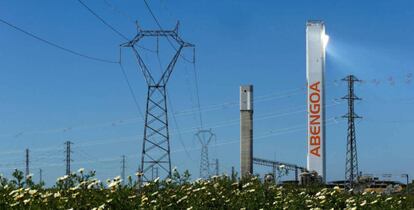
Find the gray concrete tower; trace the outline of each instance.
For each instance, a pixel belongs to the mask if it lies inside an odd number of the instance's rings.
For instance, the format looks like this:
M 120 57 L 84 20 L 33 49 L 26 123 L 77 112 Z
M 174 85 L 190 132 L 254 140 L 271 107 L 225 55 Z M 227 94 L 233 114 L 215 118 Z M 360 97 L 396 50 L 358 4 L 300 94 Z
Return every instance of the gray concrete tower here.
M 253 85 L 241 85 L 240 88 L 240 155 L 241 175 L 242 177 L 249 174 L 253 174 L 253 116 Z

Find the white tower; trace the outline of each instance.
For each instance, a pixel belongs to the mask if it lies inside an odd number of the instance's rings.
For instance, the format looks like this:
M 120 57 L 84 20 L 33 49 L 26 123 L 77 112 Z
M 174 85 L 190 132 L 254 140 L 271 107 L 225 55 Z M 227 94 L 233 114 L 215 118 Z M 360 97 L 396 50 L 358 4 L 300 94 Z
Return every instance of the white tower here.
M 329 38 L 325 33 L 325 24 L 321 21 L 308 21 L 306 28 L 306 59 L 308 94 L 307 100 L 308 102 L 308 125 L 307 146 L 308 144 L 307 153 L 307 169 L 310 171 L 315 171 L 322 177 L 322 181 L 325 182 L 326 176 L 325 144 L 325 99 L 324 84 L 325 62 L 325 49 Z
M 242 178 L 244 176 L 253 174 L 253 85 L 244 85 L 240 87 L 240 156 L 241 174 Z

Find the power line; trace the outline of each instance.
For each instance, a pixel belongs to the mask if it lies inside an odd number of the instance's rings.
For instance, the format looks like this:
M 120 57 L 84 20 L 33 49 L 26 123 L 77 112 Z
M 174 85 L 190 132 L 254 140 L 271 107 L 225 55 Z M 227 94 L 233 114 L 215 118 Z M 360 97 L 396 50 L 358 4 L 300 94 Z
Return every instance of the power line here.
M 118 61 L 116 61 L 100 58 L 87 55 L 73 50 L 62 46 L 55 43 L 47 40 L 36 35 L 17 26 L 13 25 L 13 24 L 2 19 L 0 19 L 0 22 L 14 29 L 31 37 L 46 44 L 66 52 L 77 56 L 96 61 L 107 63 L 118 63 Z
M 203 122 L 202 117 L 201 106 L 199 94 L 199 87 L 198 76 L 196 67 L 195 56 L 195 48 L 193 48 L 193 67 L 195 83 L 197 104 L 198 108 L 199 116 L 200 120 L 200 124 L 201 130 L 203 127 Z
M 188 152 L 186 147 L 182 138 L 182 134 L 177 121 L 176 117 L 174 113 L 174 109 L 170 98 L 168 94 L 167 97 L 170 109 L 171 109 L 173 120 L 177 131 L 179 142 L 180 140 L 180 143 L 183 147 L 187 156 L 191 161 L 192 159 L 190 153 Z
M 22 131 L 18 133 L 0 134 L 0 137 L 8 137 L 10 136 L 19 137 L 23 135 L 36 134 L 47 134 L 61 132 L 66 130 L 85 129 L 96 128 L 101 127 L 112 126 L 120 124 L 124 124 L 137 123 L 134 121 L 138 118 L 134 118 L 122 119 L 115 120 L 97 124 L 77 125 L 59 128 L 49 129 L 45 130 L 27 131 Z M 260 96 L 255 97 L 258 98 L 264 98 L 256 100 L 256 103 L 266 101 L 288 97 L 298 94 L 294 92 L 297 92 L 298 90 L 302 90 L 302 88 L 295 89 L 291 89 L 288 91 L 279 92 L 275 93 L 267 94 Z M 203 112 L 208 112 L 226 108 L 230 106 L 235 106 L 239 103 L 235 101 L 230 101 L 218 104 L 214 104 L 202 107 L 201 110 Z M 176 116 L 181 116 L 189 114 L 194 112 L 198 112 L 198 110 L 192 108 L 174 112 Z
M 126 82 L 130 92 L 130 96 L 131 95 L 133 99 L 139 114 L 142 119 L 143 120 L 144 120 L 144 116 L 142 111 L 139 105 L 138 101 L 131 85 L 127 75 L 123 66 L 121 62 L 120 61 L 119 65 L 122 73 L 124 77 L 125 81 Z
M 121 53 L 120 54 L 120 55 L 118 63 L 120 67 L 121 71 L 128 86 L 130 92 L 135 104 L 139 114 L 140 115 L 143 120 L 144 118 L 144 116 L 142 112 L 134 92 L 130 83 L 127 75 L 123 66 L 121 62 Z M 83 6 L 92 14 L 98 19 L 105 25 L 121 37 L 126 40 L 130 40 L 127 37 L 118 30 L 116 29 L 111 25 L 107 22 L 89 7 L 81 0 L 76 0 Z M 137 46 L 144 49 L 149 50 L 149 49 L 143 47 Z M 105 1 L 107 4 L 109 3 Z M 121 52 L 121 48 L 120 51 Z
M 153 12 L 148 3 L 146 0 L 144 0 L 145 5 L 148 10 L 150 13 L 152 17 L 160 29 L 161 30 L 163 30 L 161 25 L 159 21 Z M 172 44 L 171 41 L 170 44 Z
M 269 132 L 264 132 L 263 135 L 258 135 L 255 139 L 261 141 L 266 138 L 273 136 L 276 136 L 301 131 L 305 131 L 306 129 L 306 125 L 301 125 L 297 124 L 299 125 L 289 127 L 276 129 L 268 131 Z M 75 163 L 76 165 L 83 164 L 92 163 L 103 162 L 107 162 L 119 160 L 119 156 L 112 158 L 108 158 L 90 161 L 83 161 Z M 240 139 L 236 138 L 230 138 L 226 140 L 222 143 L 216 145 L 220 146 L 227 145 L 229 144 L 238 143 Z M 326 126 L 335 125 L 339 123 L 336 119 L 337 118 L 333 117 L 326 120 L 327 123 Z M 49 167 L 61 166 L 61 164 L 55 163 L 49 163 L 51 164 L 39 165 L 38 167 L 44 168 Z M 189 151 L 194 151 L 199 150 L 202 148 L 200 147 L 192 147 L 194 148 L 189 148 L 188 152 Z M 175 150 L 172 150 L 171 153 L 185 152 L 184 151 L 184 149 L 179 149 Z M 131 155 L 128 155 L 128 157 L 139 157 L 135 154 Z M 0 167 L 0 169 L 13 169 L 16 167 L 4 168 Z
M 303 126 L 294 126 L 286 128 L 271 130 L 265 133 L 268 133 L 263 135 L 257 135 L 259 136 L 255 137 L 255 141 L 260 141 L 269 137 L 274 136 L 282 135 L 290 133 L 292 133 L 300 131 L 306 131 L 306 125 L 301 125 Z M 231 144 L 238 143 L 241 141 L 237 138 L 231 139 L 230 138 L 226 140 L 222 143 L 216 145 L 221 146 Z M 335 125 L 339 123 L 335 118 L 332 118 L 325 121 L 328 122 L 333 120 L 333 122 L 331 123 L 326 123 L 326 126 Z M 202 148 L 200 147 L 196 147 L 192 148 L 189 148 L 189 151 L 199 150 Z M 177 149 L 179 150 L 175 150 L 171 151 L 172 153 L 183 152 L 183 149 Z
M 137 99 L 132 87 L 125 70 L 122 64 L 122 53 L 121 55 L 122 50 L 120 47 L 120 51 L 119 64 L 120 68 L 128 87 L 131 95 L 133 99 L 139 114 L 143 121 L 145 119 L 142 111 L 140 107 Z M 107 23 L 95 13 L 80 0 L 77 0 L 83 5 L 90 11 L 99 19 L 105 23 Z M 153 52 L 153 50 L 148 49 L 144 47 L 138 46 L 140 48 L 149 51 Z M 128 40 L 128 38 L 127 38 L 120 33 L 119 33 L 124 39 Z M 115 29 L 108 24 L 104 24 L 106 25 L 112 29 L 114 30 Z M 158 52 L 157 50 L 157 54 L 158 56 Z M 118 32 L 117 30 L 114 31 Z
M 265 113 L 258 115 L 256 119 L 257 121 L 270 119 L 277 118 L 284 116 L 286 116 L 303 112 L 306 112 L 306 109 L 294 109 L 296 110 L 288 111 L 289 110 L 277 112 Z M 234 118 L 234 119 L 222 121 L 215 122 L 211 124 L 211 128 L 219 128 L 234 125 L 238 125 L 239 119 Z M 104 139 L 103 143 L 102 139 L 89 142 L 79 145 L 85 147 L 97 145 L 101 144 L 120 143 L 119 137 L 118 140 L 104 141 L 109 139 Z M 196 130 L 196 128 L 184 128 L 184 130 L 180 128 L 180 132 L 177 130 L 171 132 L 171 135 L 187 133 L 190 133 Z M 58 147 L 50 147 L 48 148 L 36 149 L 31 151 L 42 152 L 58 149 Z M 16 151 L 0 152 L 0 155 L 6 155 L 10 156 L 12 154 L 16 154 L 20 153 L 20 150 L 14 150 Z M 129 139 L 127 140 L 122 140 L 122 142 L 130 142 L 129 137 L 139 137 L 137 136 L 128 136 L 121 139 Z M 327 107 L 336 106 L 342 103 L 335 103 L 333 104 L 328 104 Z M 303 106 L 298 106 L 294 108 L 305 107 Z M 182 140 L 180 144 L 183 144 Z
M 150 13 L 152 17 L 156 23 L 160 30 L 164 30 L 163 29 L 159 21 L 153 12 L 151 8 L 146 0 L 144 0 L 145 5 L 148 10 Z M 177 49 L 168 37 L 166 37 L 168 42 L 169 42 L 170 46 L 175 50 L 177 50 Z M 179 55 L 182 59 L 190 63 L 192 63 L 192 61 L 191 61 L 183 56 L 184 55 Z
M 95 12 L 89 7 L 81 0 L 77 0 L 80 4 L 86 8 L 86 9 L 106 26 L 109 28 L 119 36 L 125 40 L 130 40 L 127 37 L 114 27 L 111 25 Z M 141 46 L 136 46 L 147 51 L 153 52 L 155 51 Z M 106 3 L 108 3 L 107 1 Z
M 89 7 L 81 0 L 76 0 L 84 7 L 93 15 L 98 19 L 105 25 L 118 35 L 124 39 L 126 40 L 130 40 L 128 38 L 119 31 L 112 26 L 101 17 Z
M 114 11 L 119 14 L 123 16 L 129 20 L 131 22 L 135 24 L 135 22 L 133 18 L 125 12 L 124 12 L 117 7 L 112 4 L 107 0 L 103 0 L 105 4 L 106 5 Z
M 263 135 L 259 135 L 254 139 L 258 139 L 262 140 L 269 137 L 281 135 L 295 132 L 300 131 L 304 131 L 306 130 L 306 126 L 302 124 L 302 125 L 297 124 L 299 125 L 289 127 L 276 129 L 268 131 L 263 133 Z M 117 157 L 111 158 L 100 159 L 88 161 L 82 161 L 75 163 L 76 165 L 89 163 L 106 162 L 119 160 L 119 156 L 117 156 Z M 238 143 L 240 139 L 236 138 L 228 138 L 222 143 L 216 145 L 221 146 L 230 144 L 237 143 Z M 335 120 L 337 119 L 333 117 L 328 119 L 325 121 L 329 123 L 325 124 L 328 126 L 338 124 L 339 122 Z M 57 163 L 51 163 L 49 164 L 41 165 L 37 166 L 40 168 L 44 168 L 50 166 L 61 166 L 61 164 Z M 188 152 L 189 151 L 193 151 L 202 149 L 200 147 L 192 147 L 194 148 L 189 148 Z M 172 150 L 171 153 L 183 152 L 186 150 L 182 149 L 178 149 L 176 150 Z M 139 157 L 135 154 L 131 155 L 128 155 L 128 157 Z M 0 166 L 0 169 L 14 169 L 13 167 L 9 168 L 1 168 Z

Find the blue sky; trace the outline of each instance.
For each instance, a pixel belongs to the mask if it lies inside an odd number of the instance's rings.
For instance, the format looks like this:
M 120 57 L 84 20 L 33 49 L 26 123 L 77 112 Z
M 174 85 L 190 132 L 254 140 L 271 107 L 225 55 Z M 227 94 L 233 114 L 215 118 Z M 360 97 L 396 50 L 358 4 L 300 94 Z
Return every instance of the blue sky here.
M 335 180 L 344 178 L 346 134 L 346 122 L 339 118 L 346 113 L 346 104 L 338 99 L 346 94 L 346 85 L 336 81 L 351 73 L 366 81 L 356 87 L 356 93 L 365 100 L 357 103 L 356 112 L 365 118 L 356 124 L 359 166 L 363 173 L 376 174 L 395 174 L 395 180 L 402 173 L 413 174 L 411 149 L 414 145 L 410 138 L 414 114 L 411 108 L 414 102 L 413 85 L 410 74 L 414 73 L 414 63 L 412 59 L 414 2 L 409 1 L 179 1 L 151 0 L 150 5 L 164 28 L 172 28 L 180 19 L 180 35 L 187 41 L 197 45 L 197 70 L 199 79 L 199 92 L 205 128 L 213 128 L 218 140 L 210 146 L 210 158 L 220 158 L 220 170 L 229 174 L 232 166 L 239 168 L 239 131 L 238 88 L 240 84 L 253 84 L 255 88 L 255 131 L 254 156 L 305 165 L 306 161 L 306 96 L 303 88 L 306 82 L 305 59 L 305 22 L 311 19 L 324 20 L 331 40 L 328 47 L 326 76 L 327 96 L 327 180 Z M 64 174 L 64 140 L 74 141 L 73 168 L 96 169 L 99 178 L 106 179 L 120 174 L 121 155 L 127 155 L 127 173 L 132 175 L 137 168 L 141 150 L 143 125 L 118 65 L 92 61 L 60 51 L 12 29 L 5 25 L 0 25 L 0 59 L 1 63 L 0 94 L 0 134 L 2 141 L 0 152 L 0 170 L 8 177 L 13 168 L 24 169 L 24 148 L 31 149 L 31 171 L 38 179 L 38 169 L 42 167 L 45 180 L 50 184 L 59 176 Z M 119 57 L 119 45 L 125 41 L 100 22 L 76 1 L 15 1 L 0 1 L 0 17 L 37 35 L 66 47 L 93 56 L 113 60 Z M 172 107 L 177 123 L 170 116 L 172 133 L 171 142 L 173 166 L 181 170 L 188 169 L 196 178 L 199 173 L 200 146 L 194 137 L 198 124 L 198 112 L 192 111 L 196 106 L 193 66 L 180 59 L 168 85 Z M 136 31 L 133 20 L 138 20 L 143 29 L 154 29 L 158 28 L 142 1 L 86 0 L 84 2 L 108 22 L 128 37 L 133 37 Z M 146 84 L 131 53 L 124 49 L 122 56 L 127 73 L 142 109 L 145 105 Z M 188 49 L 183 55 L 191 58 L 192 52 Z M 258 173 L 268 170 L 256 167 Z

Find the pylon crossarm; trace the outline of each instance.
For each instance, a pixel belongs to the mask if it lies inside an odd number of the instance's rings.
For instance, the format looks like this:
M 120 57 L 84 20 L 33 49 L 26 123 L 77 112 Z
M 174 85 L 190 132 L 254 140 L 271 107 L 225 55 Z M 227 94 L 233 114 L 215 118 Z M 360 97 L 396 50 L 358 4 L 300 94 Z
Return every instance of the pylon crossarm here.
M 177 50 L 173 58 L 169 64 L 167 68 L 164 72 L 159 81 L 157 84 L 159 85 L 163 85 L 167 84 L 168 81 L 173 70 L 178 59 L 183 48 L 182 44 Z
M 183 46 L 184 47 L 194 47 L 194 45 L 190 43 L 188 43 L 184 41 L 179 37 L 177 32 L 177 28 L 173 29 L 175 30 L 139 30 L 139 32 L 132 40 L 121 45 L 121 46 L 125 47 L 129 47 L 134 46 L 144 37 L 170 37 L 175 40 L 178 44 Z
M 347 95 L 347 96 L 342 97 L 341 99 L 348 100 L 350 99 L 355 100 L 362 100 L 362 98 L 360 98 L 354 95 L 352 96 Z
M 141 30 L 140 29 L 139 34 L 143 36 L 158 37 L 166 37 L 176 35 L 176 31 L 174 30 Z
M 172 38 L 178 43 L 179 43 L 180 46 L 185 47 L 195 47 L 195 45 L 190 43 L 188 43 L 184 41 L 179 37 L 177 33 L 175 33 L 171 35 Z
M 139 33 L 133 38 L 133 39 L 120 45 L 120 47 L 133 47 L 139 40 L 143 38 L 143 35 Z

